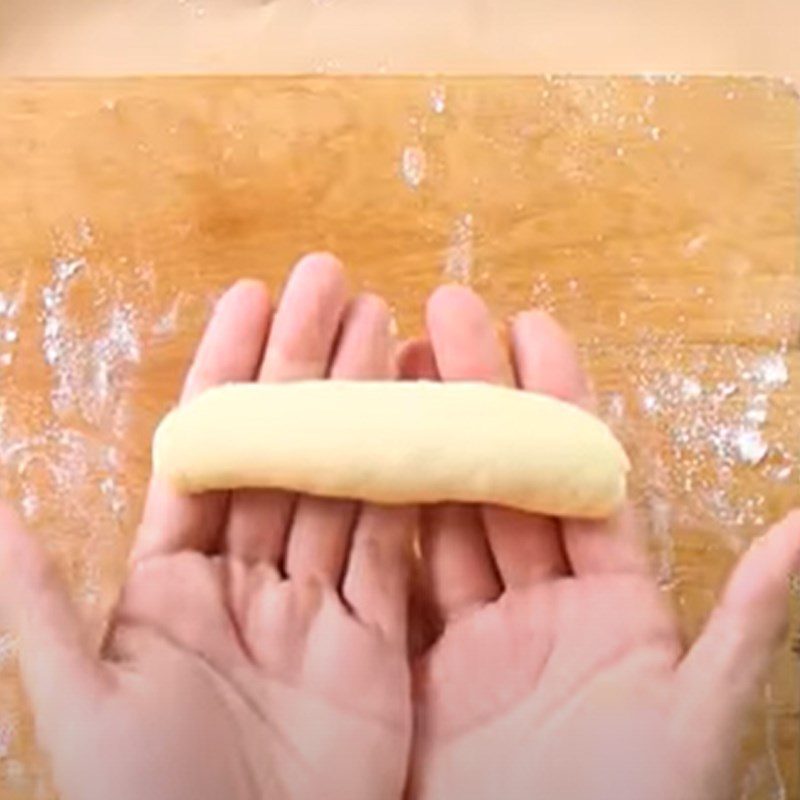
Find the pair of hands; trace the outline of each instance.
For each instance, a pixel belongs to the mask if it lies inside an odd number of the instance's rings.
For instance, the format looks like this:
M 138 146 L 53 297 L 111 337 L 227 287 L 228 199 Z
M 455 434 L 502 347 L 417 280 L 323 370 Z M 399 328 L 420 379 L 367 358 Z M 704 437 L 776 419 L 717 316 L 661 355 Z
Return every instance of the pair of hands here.
M 627 512 L 609 524 L 550 519 L 494 507 L 391 508 L 263 490 L 180 497 L 155 480 L 150 487 L 128 577 L 98 655 L 49 562 L 9 510 L 0 510 L 0 607 L 20 636 L 21 669 L 34 707 L 39 738 L 51 758 L 56 783 L 65 800 L 369 800 L 410 797 L 432 800 L 537 800 L 710 800 L 727 796 L 741 726 L 787 623 L 788 574 L 800 564 L 800 518 L 794 516 L 775 527 L 743 556 L 701 638 L 687 652 L 673 614 L 656 586 L 641 540 Z M 446 287 L 434 292 L 427 306 L 427 338 L 395 348 L 387 305 L 375 296 L 348 297 L 340 265 L 330 256 L 315 255 L 298 263 L 274 312 L 261 284 L 240 281 L 219 302 L 186 381 L 184 399 L 220 382 L 257 380 L 418 378 L 506 382 L 587 405 L 592 403 L 573 348 L 552 319 L 534 311 L 516 317 L 510 331 L 512 364 L 500 346 L 485 304 L 466 288 Z M 422 581 L 414 580 L 413 538 L 420 531 Z

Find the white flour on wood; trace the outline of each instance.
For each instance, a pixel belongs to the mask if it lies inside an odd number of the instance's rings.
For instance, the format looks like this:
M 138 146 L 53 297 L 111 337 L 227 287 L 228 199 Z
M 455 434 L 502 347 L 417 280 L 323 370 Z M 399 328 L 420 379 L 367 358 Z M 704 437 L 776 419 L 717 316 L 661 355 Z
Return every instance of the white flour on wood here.
M 114 594 L 109 579 L 121 555 L 120 538 L 127 540 L 134 522 L 130 517 L 130 495 L 142 488 L 129 485 L 127 457 L 135 435 L 131 427 L 131 401 L 143 359 L 176 332 L 187 296 L 179 293 L 166 308 L 154 308 L 151 299 L 152 269 L 145 266 L 116 269 L 91 262 L 92 229 L 88 220 L 80 220 L 75 229 L 55 236 L 47 284 L 35 287 L 23 278 L 10 285 L 0 284 L 0 494 L 10 499 L 64 566 L 75 595 L 85 607 L 104 608 Z M 5 782 L 35 794 L 43 786 L 13 754 L 17 723 L 14 710 L 0 705 L 0 762 Z M 8 632 L 0 632 L 0 673 L 14 668 L 15 642 Z M 28 375 L 49 374 L 49 389 L 46 394 L 28 389 Z M 82 308 L 91 308 L 91 314 L 78 314 L 75 300 L 79 294 Z
M 464 283 L 469 283 L 472 274 L 474 257 L 474 219 L 472 213 L 467 212 L 454 219 L 449 244 L 446 250 L 443 272 L 445 279 L 453 280 Z
M 12 497 L 61 561 L 70 564 L 73 587 L 85 602 L 97 604 L 121 539 L 136 521 L 129 518 L 133 488 L 126 481 L 128 444 L 141 434 L 131 426 L 132 398 L 141 369 L 156 346 L 179 330 L 184 297 L 179 296 L 164 308 L 152 308 L 148 286 L 153 270 L 125 261 L 108 266 L 92 262 L 93 230 L 85 219 L 54 248 L 49 281 L 41 287 L 20 280 L 0 286 L 0 493 Z M 676 528 L 697 531 L 707 549 L 741 550 L 772 515 L 765 499 L 777 484 L 788 485 L 797 478 L 797 452 L 788 435 L 795 410 L 784 402 L 790 377 L 785 347 L 766 348 L 760 355 L 733 345 L 687 346 L 678 333 L 657 336 L 644 325 L 640 330 L 630 307 L 617 309 L 608 318 L 634 340 L 634 346 L 613 345 L 604 337 L 588 338 L 580 347 L 590 365 L 595 354 L 614 358 L 622 365 L 615 385 L 599 387 L 600 411 L 627 446 L 634 462 L 640 515 L 657 551 L 660 582 L 682 603 L 684 589 L 704 592 L 710 606 L 714 591 L 681 573 L 676 560 Z M 567 81 L 555 77 L 537 99 L 537 124 L 519 132 L 520 143 L 530 140 L 546 117 L 550 94 L 567 96 L 577 118 L 556 165 L 567 186 L 592 187 L 600 157 L 623 170 L 639 147 L 664 148 L 675 132 L 659 123 L 657 94 L 646 89 L 640 108 L 620 110 L 619 88 L 609 81 Z M 419 117 L 410 119 L 411 131 L 392 156 L 392 170 L 422 202 L 441 172 L 433 133 L 456 117 L 459 96 L 438 79 L 420 99 Z M 475 280 L 481 219 L 466 196 L 454 210 L 439 248 L 442 278 L 468 283 Z M 537 262 L 531 271 L 528 297 L 514 297 L 517 306 L 528 302 L 555 312 L 565 322 L 592 301 L 577 275 L 557 286 L 544 263 Z M 784 781 L 775 756 L 777 731 L 772 695 L 762 702 L 761 755 L 748 769 L 741 795 L 785 797 Z M 684 231 L 675 249 L 675 259 L 697 259 L 714 246 L 713 232 L 700 224 Z M 6 772 L 20 782 L 20 762 L 14 759 L 14 718 L 0 705 L 0 758 L 9 763 Z M 29 394 L 23 377 L 28 368 L 44 371 L 52 380 L 47 396 Z M 91 319 L 80 318 L 71 305 L 78 291 L 93 298 Z M 630 264 L 641 266 L 636 289 L 652 300 L 645 264 L 633 253 Z M 587 146 L 599 127 L 612 134 L 606 154 Z M 0 635 L 0 669 L 11 669 L 12 638 Z M 651 76 L 650 83 L 680 83 L 680 76 Z M 764 334 L 779 328 L 771 313 L 764 315 Z M 712 300 L 706 286 L 697 285 L 694 296 Z M 604 231 L 586 246 L 604 245 Z M 20 353 L 24 350 L 33 360 L 23 368 Z M 521 202 L 514 210 L 522 217 L 530 211 Z M 22 319 L 33 340 L 24 341 Z M 567 256 L 574 242 L 563 244 Z

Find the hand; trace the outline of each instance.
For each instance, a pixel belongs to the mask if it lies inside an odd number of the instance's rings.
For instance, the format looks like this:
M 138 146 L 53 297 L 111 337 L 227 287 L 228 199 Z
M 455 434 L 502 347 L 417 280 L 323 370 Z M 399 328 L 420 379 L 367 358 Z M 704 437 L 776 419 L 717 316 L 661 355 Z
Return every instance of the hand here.
M 711 800 L 728 797 L 739 733 L 787 621 L 788 574 L 800 565 L 800 516 L 793 515 L 756 543 L 740 562 L 701 638 L 685 653 L 675 618 L 652 577 L 644 547 L 627 510 L 614 522 L 600 524 L 539 517 L 497 508 L 446 505 L 423 512 L 422 556 L 440 636 L 414 664 L 415 694 L 419 707 L 412 764 L 412 796 L 421 800 L 538 800 Z M 498 343 L 485 305 L 466 289 L 450 287 L 435 292 L 427 310 L 428 341 L 412 342 L 400 359 L 405 376 L 510 383 L 514 374 L 520 388 L 549 393 L 586 406 L 591 402 L 573 347 L 551 319 L 540 313 L 521 314 L 511 329 L 513 371 Z
M 412 726 L 406 640 L 407 572 L 415 515 L 407 508 L 388 509 L 270 491 L 179 497 L 159 483 L 151 484 L 130 573 L 110 623 L 101 656 L 91 649 L 71 604 L 44 555 L 7 510 L 0 512 L 0 601 L 21 636 L 21 666 L 35 712 L 40 740 L 51 757 L 55 780 L 64 800 L 290 800 L 371 800 L 400 797 L 406 778 Z M 293 272 L 273 320 L 264 288 L 253 282 L 238 283 L 219 303 L 186 382 L 184 399 L 214 384 L 233 381 L 321 378 L 393 378 L 395 361 L 387 306 L 374 296 L 362 296 L 349 303 L 339 265 L 328 256 L 306 257 Z

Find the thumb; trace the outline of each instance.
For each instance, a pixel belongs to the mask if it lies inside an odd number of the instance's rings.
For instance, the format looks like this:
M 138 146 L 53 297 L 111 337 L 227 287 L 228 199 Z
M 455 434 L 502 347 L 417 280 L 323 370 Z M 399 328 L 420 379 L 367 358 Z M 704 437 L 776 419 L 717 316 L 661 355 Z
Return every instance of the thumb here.
M 686 713 L 696 721 L 699 712 L 709 725 L 702 728 L 720 733 L 739 729 L 765 678 L 776 651 L 785 638 L 789 619 L 789 597 L 791 576 L 800 568 L 800 511 L 794 511 L 765 535 L 755 540 L 736 566 L 719 602 L 700 637 L 685 657 L 677 673 L 678 688 Z
M 107 682 L 102 666 L 90 647 L 78 615 L 54 566 L 41 547 L 25 530 L 16 515 L 0 502 L 0 621 L 18 636 L 21 673 L 43 735 L 47 737 L 53 725 L 69 724 L 61 710 L 74 709 L 76 702 L 97 696 Z

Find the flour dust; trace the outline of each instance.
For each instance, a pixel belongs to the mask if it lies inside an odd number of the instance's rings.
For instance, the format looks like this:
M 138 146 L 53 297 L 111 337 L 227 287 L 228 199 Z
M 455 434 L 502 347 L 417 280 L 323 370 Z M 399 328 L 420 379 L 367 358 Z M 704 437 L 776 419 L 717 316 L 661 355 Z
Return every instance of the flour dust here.
M 131 443 L 136 440 L 134 397 L 146 355 L 175 334 L 187 295 L 177 294 L 165 308 L 152 301 L 152 267 L 121 262 L 113 265 L 93 261 L 94 234 L 89 220 L 79 220 L 74 230 L 53 236 L 53 254 L 43 281 L 41 265 L 35 285 L 32 272 L 0 288 L 0 496 L 8 498 L 45 542 L 52 555 L 63 564 L 76 597 L 88 611 L 105 608 L 113 591 L 108 579 L 121 551 L 120 537 L 127 539 L 131 528 L 132 492 L 142 489 L 129 484 Z M 5 781 L 33 791 L 36 777 L 27 773 L 24 763 L 15 758 L 16 721 L 12 711 L 0 707 L 0 765 Z M 13 667 L 17 644 L 9 632 L 0 632 L 0 672 Z

